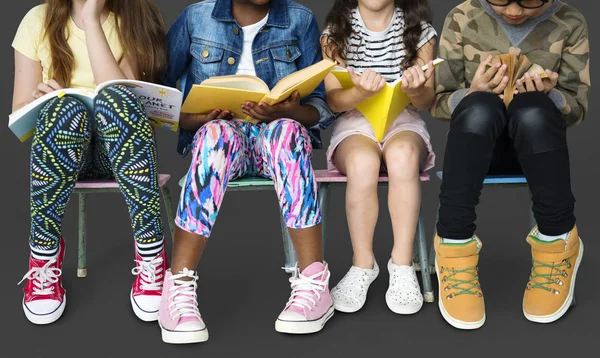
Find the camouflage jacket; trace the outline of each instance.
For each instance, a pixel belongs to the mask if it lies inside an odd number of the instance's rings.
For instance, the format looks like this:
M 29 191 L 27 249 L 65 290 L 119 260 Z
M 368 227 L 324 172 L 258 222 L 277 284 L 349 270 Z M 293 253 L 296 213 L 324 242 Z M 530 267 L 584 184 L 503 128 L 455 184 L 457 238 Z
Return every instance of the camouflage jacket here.
M 517 47 L 513 47 L 508 37 L 497 20 L 488 14 L 482 7 L 480 0 L 467 0 L 455 8 L 447 15 L 441 37 L 438 56 L 446 60 L 436 69 L 435 82 L 436 95 L 434 104 L 430 111 L 433 116 L 440 119 L 450 119 L 458 96 L 458 103 L 465 94 L 481 61 L 489 55 L 495 55 L 504 53 L 525 54 L 531 61 L 559 74 L 558 85 L 549 94 L 563 114 L 568 126 L 576 125 L 585 119 L 588 109 L 588 93 L 590 85 L 588 27 L 583 14 L 572 6 L 562 3 L 552 15 L 538 24 Z

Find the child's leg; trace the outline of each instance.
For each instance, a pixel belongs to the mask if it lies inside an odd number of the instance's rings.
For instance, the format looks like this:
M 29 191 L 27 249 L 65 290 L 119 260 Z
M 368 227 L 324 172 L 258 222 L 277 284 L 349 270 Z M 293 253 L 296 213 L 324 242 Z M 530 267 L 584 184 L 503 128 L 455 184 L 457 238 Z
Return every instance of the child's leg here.
M 141 104 L 133 93 L 125 87 L 118 86 L 104 89 L 95 100 L 96 118 L 96 129 L 98 133 L 98 145 L 94 148 L 96 152 L 94 165 L 96 171 L 110 170 L 114 176 L 124 197 L 129 210 L 138 255 L 146 261 L 151 260 L 162 252 L 164 247 L 163 232 L 163 226 L 160 213 L 160 189 L 158 185 L 158 166 L 155 140 L 150 123 Z
M 264 175 L 273 179 L 284 219 L 289 230 L 298 258 L 298 263 L 301 271 L 312 263 L 322 261 L 321 226 L 321 214 L 318 201 L 317 191 L 318 187 L 311 162 L 312 148 L 308 134 L 305 128 L 297 122 L 290 120 L 277 120 L 266 125 L 256 139 L 256 145 L 257 157 L 262 158 L 265 162 L 262 170 Z
M 538 226 L 531 231 L 527 239 L 532 248 L 533 266 L 523 299 L 523 311 L 526 318 L 534 322 L 545 323 L 556 321 L 564 315 L 573 302 L 576 274 L 582 258 L 583 245 L 575 225 L 574 206 L 575 200 L 571 190 L 569 157 L 566 136 L 566 125 L 562 115 L 548 96 L 542 93 L 524 93 L 515 97 L 508 109 L 509 119 L 508 128 L 532 194 L 533 210 Z
M 255 157 L 262 159 L 263 167 L 258 169 L 263 175 L 273 179 L 285 221 L 289 229 L 299 261 L 299 270 L 290 281 L 292 289 L 291 297 L 276 322 L 275 330 L 286 333 L 313 333 L 321 330 L 323 326 L 334 313 L 333 305 L 328 286 L 330 272 L 323 262 L 321 238 L 321 215 L 318 203 L 317 184 L 311 163 L 312 148 L 307 130 L 298 122 L 286 119 L 270 122 L 263 128 L 256 139 Z
M 177 212 L 175 238 L 171 269 L 176 274 L 186 268 L 194 271 L 198 264 L 208 238 L 216 220 L 229 181 L 244 175 L 248 167 L 248 140 L 246 136 L 233 121 L 220 120 L 206 124 L 198 130 L 194 140 L 194 148 L 191 153 L 192 161 L 181 193 Z
M 379 211 L 379 206 L 377 193 L 378 179 L 381 167 L 381 150 L 377 143 L 367 136 L 358 134 L 350 136 L 343 140 L 335 150 L 334 157 L 334 162 L 339 171 L 347 176 L 346 201 L 346 212 L 349 230 L 352 243 L 354 256 L 353 261 L 354 266 L 365 269 L 370 269 L 374 268 L 373 238 Z
M 158 167 L 155 138 L 149 120 L 141 103 L 131 91 L 124 87 L 118 86 L 105 89 L 96 97 L 95 106 L 97 139 L 94 146 L 93 174 L 104 176 L 114 176 L 124 197 L 129 210 L 136 251 L 136 266 L 132 272 L 136 277 L 130 293 L 130 300 L 135 314 L 143 321 L 153 321 L 157 320 L 165 272 L 168 267 L 166 255 L 160 209 L 160 189 L 158 183 Z
M 422 137 L 416 133 L 408 131 L 404 131 L 395 135 L 386 142 L 383 155 L 389 178 L 389 185 L 388 204 L 390 212 L 394 236 L 394 246 L 392 252 L 392 262 L 396 265 L 411 266 L 412 262 L 414 237 L 420 209 L 421 197 L 420 170 L 425 166 L 428 154 L 428 150 Z
M 414 268 L 412 265 L 413 245 L 420 208 L 421 196 L 420 173 L 425 166 L 428 158 L 429 151 L 423 138 L 417 133 L 410 131 L 403 131 L 394 135 L 385 142 L 383 155 L 389 178 L 389 197 L 388 202 L 394 234 L 394 245 L 391 258 L 387 265 L 390 276 L 388 289 L 386 293 L 386 302 L 388 306 L 394 313 L 403 314 L 413 314 L 421 310 L 423 299 Z
M 443 180 L 439 197 L 440 205 L 437 231 L 441 238 L 462 240 L 471 238 L 475 231 L 476 207 L 479 202 L 483 182 L 488 172 L 497 138 L 501 135 L 507 123 L 505 106 L 498 96 L 492 93 L 476 92 L 466 97 L 454 111 L 447 139 L 443 170 Z
M 206 124 L 198 130 L 194 139 L 194 147 L 191 152 L 192 160 L 180 197 L 176 220 L 175 239 L 172 256 L 171 269 L 167 271 L 165 284 L 163 290 L 161 306 L 158 319 L 164 342 L 177 344 L 202 342 L 208 340 L 208 331 L 200 315 L 196 293 L 198 276 L 196 269 L 218 214 L 229 181 L 244 175 L 248 167 L 248 138 L 236 121 L 218 120 Z
M 496 143 L 506 126 L 507 120 L 505 105 L 495 93 L 477 92 L 464 98 L 453 113 L 447 140 L 440 197 L 439 217 L 434 245 L 436 252 L 435 266 L 439 285 L 439 296 L 440 310 L 445 320 L 454 327 L 461 329 L 477 329 L 485 323 L 485 307 L 482 290 L 479 284 L 478 263 L 481 241 L 474 236 L 476 215 L 475 208 L 478 203 L 484 180 L 488 172 Z
M 561 235 L 569 232 L 574 226 L 576 220 L 574 214 L 575 199 L 571 190 L 570 167 L 569 156 L 566 135 L 566 124 L 561 114 L 552 101 L 542 93 L 525 93 L 515 97 L 508 110 L 509 117 L 508 124 L 509 135 L 513 141 L 521 166 L 526 177 L 532 194 L 534 215 L 541 233 L 552 236 Z
M 29 271 L 24 278 L 28 280 L 24 290 L 25 294 L 23 305 L 26 316 L 33 324 L 47 324 L 59 319 L 64 309 L 64 299 L 65 291 L 62 286 L 60 274 L 64 252 L 64 243 L 61 237 L 61 226 L 66 206 L 74 189 L 91 136 L 91 127 L 86 106 L 76 99 L 66 96 L 61 98 L 56 98 L 47 103 L 41 111 L 32 145 L 30 166 L 31 174 L 30 186 L 31 228 L 30 244 L 31 252 Z

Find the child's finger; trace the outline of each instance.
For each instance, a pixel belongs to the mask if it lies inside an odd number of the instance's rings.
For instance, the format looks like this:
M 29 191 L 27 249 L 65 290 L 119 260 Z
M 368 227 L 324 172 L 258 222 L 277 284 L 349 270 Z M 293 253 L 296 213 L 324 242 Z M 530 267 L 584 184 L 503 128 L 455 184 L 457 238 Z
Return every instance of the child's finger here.
M 426 71 L 425 72 L 425 76 L 427 80 L 430 79 L 433 74 L 435 68 L 434 67 L 433 61 L 430 61 L 428 65 L 428 67 Z

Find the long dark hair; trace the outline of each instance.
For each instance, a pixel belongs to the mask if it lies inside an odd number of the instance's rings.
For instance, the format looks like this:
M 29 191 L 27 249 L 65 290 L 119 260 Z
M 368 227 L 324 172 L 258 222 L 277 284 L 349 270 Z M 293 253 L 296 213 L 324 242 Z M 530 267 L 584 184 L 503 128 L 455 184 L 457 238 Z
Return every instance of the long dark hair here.
M 329 31 L 325 44 L 325 53 L 332 59 L 340 58 L 345 60 L 347 52 L 348 40 L 352 34 L 351 17 L 352 10 L 358 6 L 358 0 L 336 0 L 331 10 L 327 16 L 326 21 Z M 404 14 L 404 19 L 405 27 L 403 37 L 403 42 L 405 47 L 406 55 L 402 63 L 403 70 L 413 65 L 417 57 L 417 48 L 422 32 L 422 27 L 421 22 L 424 21 L 428 23 L 432 23 L 432 13 L 427 0 L 394 0 L 395 6 L 400 8 Z
M 124 56 L 128 58 L 137 79 L 152 82 L 159 82 L 167 65 L 166 28 L 162 16 L 157 6 L 150 0 L 108 0 L 105 5 L 116 17 L 119 38 L 124 52 Z M 51 75 L 61 86 L 66 87 L 70 85 L 74 63 L 74 58 L 72 50 L 68 44 L 65 30 L 70 15 L 72 0 L 45 0 L 47 7 L 44 27 L 46 36 L 50 44 L 51 60 Z

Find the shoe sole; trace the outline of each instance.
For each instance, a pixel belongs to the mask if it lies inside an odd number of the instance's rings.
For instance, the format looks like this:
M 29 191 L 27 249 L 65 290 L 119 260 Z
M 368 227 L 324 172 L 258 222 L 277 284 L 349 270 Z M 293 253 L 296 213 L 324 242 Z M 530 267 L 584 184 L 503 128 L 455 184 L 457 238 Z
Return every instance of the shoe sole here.
M 573 275 L 573 279 L 571 285 L 567 298 L 559 310 L 552 314 L 548 315 L 541 316 L 533 315 L 526 313 L 523 308 L 523 313 L 526 318 L 530 321 L 537 323 L 551 323 L 559 319 L 568 311 L 572 304 L 574 299 L 574 295 L 575 283 L 578 269 L 580 265 L 582 259 L 584 248 L 583 243 L 580 238 L 580 250 L 576 262 Z
M 285 321 L 277 319 L 275 326 L 275 330 L 280 333 L 297 334 L 306 334 L 315 333 L 321 331 L 325 324 L 334 314 L 335 310 L 333 304 L 323 316 L 318 319 L 311 321 L 305 321 L 301 322 L 295 321 Z
M 393 312 L 397 314 L 408 315 L 414 314 L 420 311 L 423 305 L 422 301 L 421 304 L 417 306 L 406 306 L 398 305 L 398 306 L 391 304 L 390 303 L 386 297 L 386 303 L 389 309 Z
M 467 330 L 473 330 L 482 327 L 485 322 L 486 318 L 485 312 L 483 318 L 479 321 L 473 322 L 469 322 L 458 320 L 452 317 L 445 309 L 442 303 L 442 297 L 441 290 L 439 270 L 436 259 L 435 263 L 436 273 L 438 284 L 438 306 L 441 313 L 444 319 L 452 326 L 458 329 Z
M 149 312 L 142 310 L 134 299 L 133 294 L 133 288 L 130 292 L 130 299 L 132 308 L 136 316 L 141 320 L 146 322 L 150 322 L 157 321 L 158 319 L 159 313 L 157 309 L 155 312 Z
M 63 297 L 62 303 L 53 312 L 46 314 L 41 315 L 33 313 L 29 310 L 23 301 L 23 309 L 26 316 L 29 321 L 34 324 L 39 325 L 43 325 L 50 324 L 58 320 L 62 315 L 66 306 L 66 292 Z
M 173 331 L 163 328 L 159 321 L 159 325 L 161 329 L 161 334 L 163 342 L 170 344 L 184 344 L 201 343 L 207 341 L 209 338 L 209 334 L 207 328 L 197 331 Z

